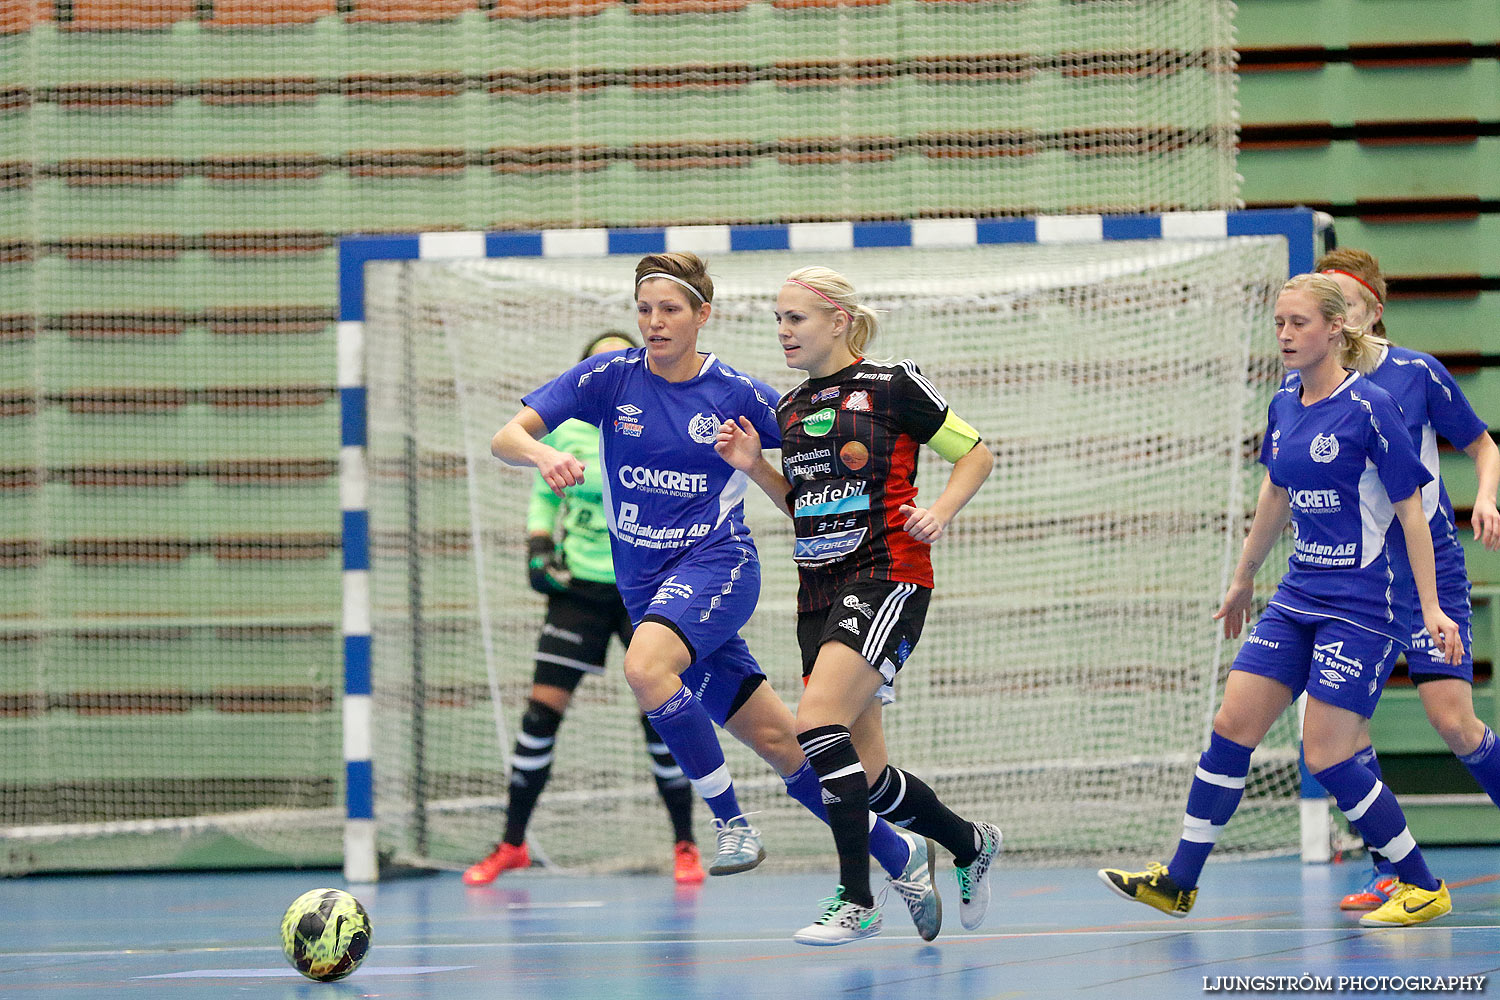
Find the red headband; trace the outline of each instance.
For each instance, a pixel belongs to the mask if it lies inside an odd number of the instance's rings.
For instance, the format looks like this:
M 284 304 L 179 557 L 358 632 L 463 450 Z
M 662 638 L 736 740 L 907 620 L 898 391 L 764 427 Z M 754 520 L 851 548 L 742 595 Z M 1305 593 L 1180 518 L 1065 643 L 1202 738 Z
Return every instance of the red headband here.
M 1338 274 L 1346 276 L 1354 280 L 1364 287 L 1370 292 L 1377 302 L 1383 304 L 1383 298 L 1371 284 L 1356 274 L 1342 269 L 1328 268 L 1319 273 L 1326 274 Z
M 833 306 L 839 311 L 844 313 L 852 325 L 852 316 L 848 309 L 826 294 L 815 287 L 805 282 L 798 279 L 788 277 L 787 283 L 794 283 L 813 292 Z

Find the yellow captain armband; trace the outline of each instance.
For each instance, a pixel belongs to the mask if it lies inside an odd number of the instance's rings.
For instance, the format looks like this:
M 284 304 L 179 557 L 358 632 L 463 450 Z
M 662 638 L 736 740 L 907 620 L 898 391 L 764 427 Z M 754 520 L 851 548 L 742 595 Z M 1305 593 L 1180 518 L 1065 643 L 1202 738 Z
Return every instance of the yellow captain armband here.
M 926 444 L 952 464 L 969 452 L 980 440 L 980 435 L 975 429 L 953 412 L 950 407 L 942 425 Z

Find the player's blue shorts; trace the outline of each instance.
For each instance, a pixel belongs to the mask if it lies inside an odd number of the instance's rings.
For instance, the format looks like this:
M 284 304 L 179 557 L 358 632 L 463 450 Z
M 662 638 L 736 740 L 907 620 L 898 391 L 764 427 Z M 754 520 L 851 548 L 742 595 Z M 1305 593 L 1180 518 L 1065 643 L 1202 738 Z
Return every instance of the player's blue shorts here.
M 712 718 L 721 726 L 765 677 L 739 632 L 752 615 L 759 599 L 760 573 L 758 558 L 754 547 L 733 542 L 693 554 L 676 565 L 668 577 L 660 582 L 644 607 L 631 607 L 634 622 L 655 621 L 671 629 L 683 641 L 693 660 L 682 676 L 683 684 L 702 702 Z
M 1366 718 L 1372 717 L 1382 689 L 1403 646 L 1395 640 L 1342 620 L 1292 611 L 1273 603 L 1258 619 L 1236 657 L 1231 668 L 1270 678 L 1290 687 L 1294 697 L 1304 691 L 1319 701 L 1352 711 Z
M 1459 627 L 1464 649 L 1463 658 L 1459 664 L 1453 665 L 1446 662 L 1442 653 L 1435 648 L 1427 631 L 1421 625 L 1419 616 L 1415 621 L 1412 642 L 1405 654 L 1409 672 L 1415 680 L 1453 677 L 1473 685 L 1473 672 L 1470 586 L 1466 577 L 1460 577 L 1452 583 L 1445 579 L 1439 579 L 1439 606 Z
M 765 682 L 764 673 L 743 639 L 736 635 L 709 656 L 696 661 L 681 674 L 682 683 L 702 704 L 712 719 L 721 727 L 743 704 L 760 684 Z

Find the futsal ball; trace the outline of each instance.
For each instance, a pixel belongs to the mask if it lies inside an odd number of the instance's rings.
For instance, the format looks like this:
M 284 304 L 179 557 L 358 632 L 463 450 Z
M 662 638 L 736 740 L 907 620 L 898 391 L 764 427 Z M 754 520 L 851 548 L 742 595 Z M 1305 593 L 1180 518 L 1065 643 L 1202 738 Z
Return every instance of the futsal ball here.
M 367 953 L 371 938 L 371 927 L 366 911 L 356 898 L 343 890 L 332 888 L 318 888 L 302 894 L 286 910 L 281 923 L 281 938 L 286 959 L 303 975 L 315 981 L 330 982 L 344 978 L 358 968 Z

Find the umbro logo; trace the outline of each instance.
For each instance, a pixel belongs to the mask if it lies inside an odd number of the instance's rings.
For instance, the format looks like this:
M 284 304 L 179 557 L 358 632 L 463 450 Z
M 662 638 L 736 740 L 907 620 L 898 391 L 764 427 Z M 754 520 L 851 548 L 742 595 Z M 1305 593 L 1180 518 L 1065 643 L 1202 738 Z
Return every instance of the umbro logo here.
M 617 411 L 623 415 L 629 417 L 633 417 L 638 415 L 644 411 L 635 405 L 627 403 L 616 407 Z
M 839 626 L 857 635 L 860 633 L 859 621 L 856 617 L 851 617 L 839 622 Z

